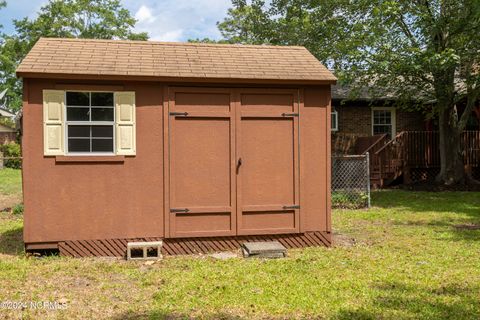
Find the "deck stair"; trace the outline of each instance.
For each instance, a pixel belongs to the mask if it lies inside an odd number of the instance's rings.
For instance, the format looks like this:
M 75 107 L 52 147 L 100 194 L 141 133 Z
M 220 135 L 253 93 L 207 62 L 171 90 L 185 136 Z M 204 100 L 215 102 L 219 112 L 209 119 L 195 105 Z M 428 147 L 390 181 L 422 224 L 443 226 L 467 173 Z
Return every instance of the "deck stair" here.
M 367 148 L 363 150 L 362 154 L 369 154 L 370 170 L 370 179 L 372 187 L 379 188 L 387 186 L 403 175 L 403 161 L 404 157 L 403 142 L 404 132 L 401 132 L 391 140 L 389 140 L 386 134 L 370 137 L 371 143 Z
M 364 146 L 359 154 L 369 154 L 371 181 L 371 186 L 380 188 L 388 185 L 402 177 L 404 183 L 408 183 L 432 180 L 439 171 L 440 167 L 439 134 L 437 131 L 402 131 L 391 140 L 385 135 L 380 135 L 371 137 L 367 137 L 360 141 L 360 145 Z M 466 168 L 471 171 L 473 176 L 480 175 L 480 131 L 464 131 L 461 141 L 464 151 L 464 163 Z

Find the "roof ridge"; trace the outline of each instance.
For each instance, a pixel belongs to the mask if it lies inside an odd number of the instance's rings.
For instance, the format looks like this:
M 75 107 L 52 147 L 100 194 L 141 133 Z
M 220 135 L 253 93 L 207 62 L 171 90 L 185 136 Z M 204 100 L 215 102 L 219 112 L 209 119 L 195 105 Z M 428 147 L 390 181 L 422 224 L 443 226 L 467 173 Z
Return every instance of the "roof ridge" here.
M 244 48 L 271 49 L 283 49 L 308 50 L 303 46 L 270 45 L 264 44 L 259 45 L 247 44 L 240 44 L 212 43 L 190 42 L 177 42 L 142 40 L 131 40 L 109 39 L 69 38 L 45 37 L 41 37 L 38 41 L 63 41 L 86 42 L 93 42 L 116 43 L 135 44 L 158 45 L 188 46 L 217 47 L 232 47 L 237 48 L 239 47 Z

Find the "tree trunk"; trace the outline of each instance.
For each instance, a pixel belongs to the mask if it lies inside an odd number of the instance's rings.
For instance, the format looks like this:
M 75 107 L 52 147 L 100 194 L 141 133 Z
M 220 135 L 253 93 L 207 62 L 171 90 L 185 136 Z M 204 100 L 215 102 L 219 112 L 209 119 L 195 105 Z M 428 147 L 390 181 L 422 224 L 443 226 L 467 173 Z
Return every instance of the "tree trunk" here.
M 458 129 L 458 118 L 455 106 L 445 106 L 439 108 L 439 127 L 440 145 L 439 143 L 441 168 L 436 180 L 440 183 L 447 185 L 461 184 L 465 184 L 467 180 L 463 159 L 463 152 L 461 140 L 462 135 L 462 131 Z

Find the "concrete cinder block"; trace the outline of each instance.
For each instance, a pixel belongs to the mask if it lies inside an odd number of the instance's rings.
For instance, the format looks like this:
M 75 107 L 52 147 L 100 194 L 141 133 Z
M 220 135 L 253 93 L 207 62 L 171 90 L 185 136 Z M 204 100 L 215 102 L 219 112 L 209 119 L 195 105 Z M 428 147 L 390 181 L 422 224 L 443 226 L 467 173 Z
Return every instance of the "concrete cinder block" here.
M 287 249 L 283 245 L 277 241 L 269 241 L 265 242 L 249 242 L 242 244 L 242 251 L 243 255 L 247 258 L 253 257 L 264 258 L 281 258 L 286 257 L 287 253 Z
M 152 242 L 131 242 L 127 243 L 127 260 L 157 260 L 162 258 L 161 249 L 163 245 L 163 241 L 154 241 Z M 132 256 L 132 250 L 142 250 L 142 256 Z M 156 255 L 150 255 L 148 250 L 156 251 Z

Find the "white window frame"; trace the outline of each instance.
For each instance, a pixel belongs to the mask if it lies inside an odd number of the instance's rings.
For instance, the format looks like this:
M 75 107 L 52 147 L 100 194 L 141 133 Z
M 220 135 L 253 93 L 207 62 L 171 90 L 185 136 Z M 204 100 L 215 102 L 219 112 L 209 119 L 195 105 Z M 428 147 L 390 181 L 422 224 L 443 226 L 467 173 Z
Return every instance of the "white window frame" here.
M 394 107 L 372 107 L 371 110 L 371 134 L 374 135 L 374 125 L 375 127 L 374 120 L 374 111 L 390 111 L 391 115 L 391 126 L 392 130 L 391 135 L 392 140 L 396 135 L 396 108 Z M 380 125 L 384 125 L 386 124 L 382 124 Z
M 333 132 L 337 132 L 338 130 L 338 125 L 339 121 L 338 116 L 338 111 L 336 110 L 332 110 L 331 113 L 331 119 L 332 119 L 334 115 L 335 118 L 334 125 L 331 124 L 331 131 Z M 332 124 L 332 121 L 331 122 Z
M 65 98 L 64 109 L 65 120 L 64 133 L 65 138 L 64 141 L 64 146 L 65 154 L 69 156 L 111 156 L 116 154 L 116 113 L 115 115 L 116 109 L 115 93 L 111 91 L 99 90 L 65 90 L 64 93 Z M 67 119 L 67 92 L 83 92 L 92 93 L 96 92 L 107 93 L 112 93 L 113 97 L 113 121 L 69 121 Z M 69 138 L 68 133 L 68 128 L 70 124 L 73 125 L 79 125 L 90 126 L 95 125 L 102 126 L 112 126 L 113 130 L 113 137 L 112 141 L 113 145 L 113 152 L 70 152 L 68 146 L 68 142 Z M 89 104 L 91 109 L 91 95 L 89 95 Z

